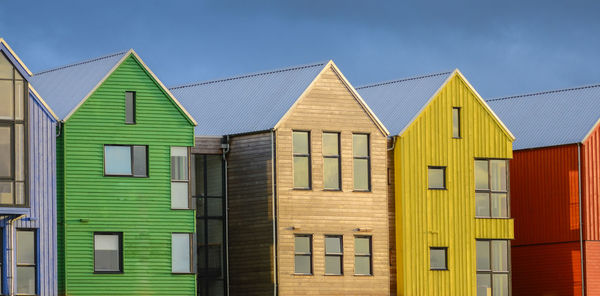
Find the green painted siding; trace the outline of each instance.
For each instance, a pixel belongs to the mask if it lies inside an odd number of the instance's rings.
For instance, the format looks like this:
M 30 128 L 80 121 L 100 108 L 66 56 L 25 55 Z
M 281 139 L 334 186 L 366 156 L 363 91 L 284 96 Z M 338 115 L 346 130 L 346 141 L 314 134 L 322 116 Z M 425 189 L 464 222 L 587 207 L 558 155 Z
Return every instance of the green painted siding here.
M 74 114 L 64 123 L 65 183 L 65 261 L 66 295 L 194 295 L 196 283 L 194 274 L 177 275 L 171 274 L 171 232 L 195 232 L 195 210 L 170 210 L 170 146 L 194 146 L 193 126 L 133 56 L 129 56 Z M 104 144 L 148 145 L 149 178 L 117 177 L 103 177 L 103 148 Z M 93 274 L 93 235 L 94 231 L 123 232 L 123 274 Z M 136 125 L 125 125 L 124 91 L 136 91 Z

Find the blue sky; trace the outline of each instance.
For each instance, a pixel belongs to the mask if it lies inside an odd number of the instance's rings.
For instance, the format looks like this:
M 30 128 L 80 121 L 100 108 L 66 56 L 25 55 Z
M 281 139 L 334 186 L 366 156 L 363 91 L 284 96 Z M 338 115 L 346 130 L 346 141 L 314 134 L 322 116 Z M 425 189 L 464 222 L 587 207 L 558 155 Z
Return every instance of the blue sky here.
M 167 86 L 332 59 L 354 85 L 358 85 L 459 68 L 484 98 L 589 84 L 600 83 L 600 1 L 449 1 L 291 0 L 269 1 L 256 0 L 236 1 L 133 0 L 73 1 L 13 1 L 3 0 L 0 10 L 0 37 L 4 37 L 34 73 L 39 71 L 133 47 Z

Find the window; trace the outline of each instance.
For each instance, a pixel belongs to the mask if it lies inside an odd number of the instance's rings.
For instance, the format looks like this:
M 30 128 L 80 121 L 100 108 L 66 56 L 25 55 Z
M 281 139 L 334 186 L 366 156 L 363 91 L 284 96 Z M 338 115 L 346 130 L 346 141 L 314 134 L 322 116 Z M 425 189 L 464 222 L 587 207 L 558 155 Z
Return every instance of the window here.
M 355 275 L 372 275 L 372 244 L 370 236 L 355 236 Z
M 311 170 L 310 166 L 311 162 L 310 155 L 310 132 L 304 131 L 293 131 L 293 138 L 294 182 L 294 188 L 299 189 L 311 189 Z
M 476 240 L 476 247 L 477 284 L 477 296 L 509 296 L 509 279 L 510 275 L 509 268 L 510 261 L 509 256 L 509 244 L 507 240 Z
M 448 270 L 447 263 L 447 247 L 430 247 L 430 269 L 433 270 Z
M 0 205 L 7 206 L 28 206 L 29 200 L 28 200 L 26 176 L 28 161 L 27 149 L 28 141 L 27 108 L 28 98 L 27 94 L 28 90 L 27 83 L 6 57 L 0 52 Z
M 343 275 L 343 236 L 325 236 L 325 275 Z
M 171 209 L 188 209 L 192 206 L 190 204 L 191 202 L 189 193 L 188 162 L 188 147 L 171 147 Z
M 370 191 L 370 159 L 369 138 L 369 134 L 353 134 L 353 158 L 354 186 L 354 190 L 359 191 Z
M 475 177 L 476 217 L 485 218 L 509 218 L 509 213 L 508 177 L 508 160 L 487 160 L 477 159 L 475 162 Z
M 295 273 L 308 275 L 312 274 L 312 235 L 295 235 Z
M 125 123 L 128 124 L 135 124 L 136 122 L 136 93 L 132 91 L 126 91 L 125 94 Z
M 171 249 L 172 253 L 172 273 L 192 273 L 192 240 L 193 234 L 189 233 L 172 233 L 172 245 Z
M 36 295 L 37 272 L 37 268 L 36 264 L 37 260 L 36 255 L 37 244 L 36 233 L 34 230 L 25 230 L 17 229 L 16 234 L 17 272 L 17 294 L 22 295 Z
M 94 273 L 119 273 L 123 272 L 122 243 L 122 233 L 95 232 L 94 235 Z
M 429 167 L 428 168 L 428 188 L 431 189 L 446 189 L 445 167 L 437 167 L 431 166 Z
M 341 186 L 340 173 L 340 134 L 338 133 L 325 132 L 323 135 L 323 143 L 322 147 L 323 151 L 323 163 L 324 173 L 323 177 L 324 189 L 329 190 L 340 190 Z
M 461 138 L 461 130 L 460 113 L 461 108 L 457 107 L 453 107 L 452 110 L 452 130 L 453 138 Z
M 104 151 L 105 156 L 104 172 L 105 176 L 121 176 L 144 177 L 148 177 L 148 165 L 147 167 L 148 158 L 147 154 L 148 146 L 109 145 L 104 145 Z

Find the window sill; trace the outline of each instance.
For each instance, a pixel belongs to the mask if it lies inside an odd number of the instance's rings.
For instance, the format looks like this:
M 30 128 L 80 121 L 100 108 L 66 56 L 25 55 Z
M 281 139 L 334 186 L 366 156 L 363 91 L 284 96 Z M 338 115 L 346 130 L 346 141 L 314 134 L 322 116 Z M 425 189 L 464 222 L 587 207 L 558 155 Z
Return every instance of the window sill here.
M 180 211 L 185 211 L 194 210 L 196 209 L 190 208 L 171 208 L 171 210 Z
M 370 193 L 373 191 L 369 190 L 361 190 L 355 189 L 351 192 L 365 192 Z
M 92 273 L 97 274 L 123 274 L 123 271 L 95 271 Z
M 340 192 L 343 190 L 339 189 L 323 189 L 322 191 L 336 192 Z
M 447 269 L 430 269 L 430 271 L 449 271 L 449 269 L 445 268 Z
M 171 272 L 172 275 L 194 275 L 197 273 L 191 272 Z
M 457 140 L 462 139 L 464 138 L 461 137 L 452 137 L 452 139 L 459 139 Z
M 511 217 L 486 217 L 476 216 L 475 219 L 486 219 L 503 220 L 509 220 L 514 218 Z
M 354 276 L 359 277 L 371 277 L 375 275 L 371 274 L 354 274 Z
M 341 274 L 324 274 L 324 276 L 331 277 L 342 277 L 345 275 Z
M 445 188 L 428 188 L 428 190 L 432 190 L 445 191 L 449 189 Z
M 105 174 L 102 176 L 107 177 L 122 177 L 139 178 L 149 178 L 149 176 L 145 175 L 147 176 L 142 176 L 126 175 L 109 175 Z
M 314 276 L 313 274 L 297 273 L 292 273 L 293 276 Z
M 305 191 L 312 191 L 312 188 L 297 188 L 295 187 L 291 189 L 294 189 L 292 190 Z

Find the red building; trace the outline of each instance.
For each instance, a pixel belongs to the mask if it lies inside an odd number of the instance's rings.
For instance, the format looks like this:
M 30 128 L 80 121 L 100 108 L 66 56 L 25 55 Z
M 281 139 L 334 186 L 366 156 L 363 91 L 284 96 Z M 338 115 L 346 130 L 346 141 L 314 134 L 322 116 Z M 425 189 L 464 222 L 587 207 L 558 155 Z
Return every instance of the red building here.
M 511 191 L 511 215 L 515 220 L 515 239 L 512 243 L 512 295 L 600 295 L 600 143 L 600 85 L 581 87 L 487 100 L 489 104 L 516 137 L 514 144 L 514 158 L 510 161 Z

